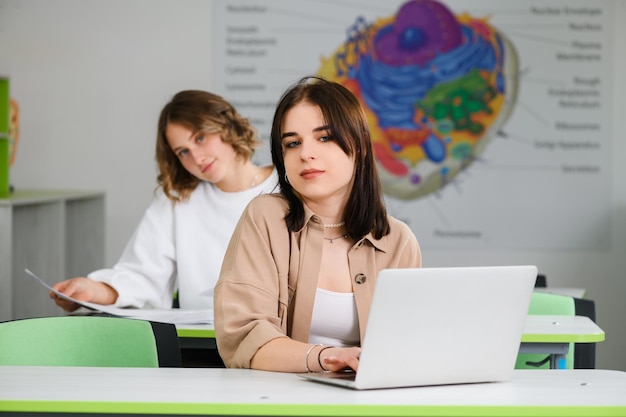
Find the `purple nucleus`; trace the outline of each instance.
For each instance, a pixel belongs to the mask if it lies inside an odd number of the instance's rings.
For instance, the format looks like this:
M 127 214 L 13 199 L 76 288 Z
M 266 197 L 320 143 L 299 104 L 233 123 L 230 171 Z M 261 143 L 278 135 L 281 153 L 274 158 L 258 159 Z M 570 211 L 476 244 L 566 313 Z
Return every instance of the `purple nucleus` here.
M 462 44 L 463 39 L 460 27 L 454 15 L 442 4 L 433 0 L 411 0 L 403 5 L 396 15 L 395 22 L 380 30 L 374 40 L 374 47 L 379 60 L 388 65 L 395 66 L 416 64 L 422 66 L 439 54 L 447 52 Z

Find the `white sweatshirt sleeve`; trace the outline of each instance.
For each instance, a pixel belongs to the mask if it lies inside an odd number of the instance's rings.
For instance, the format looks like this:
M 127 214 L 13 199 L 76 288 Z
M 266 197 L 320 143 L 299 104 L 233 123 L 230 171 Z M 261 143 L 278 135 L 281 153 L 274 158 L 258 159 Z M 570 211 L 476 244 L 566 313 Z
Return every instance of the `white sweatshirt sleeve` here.
M 114 306 L 119 307 L 152 308 L 171 308 L 173 294 L 176 289 L 176 259 L 174 237 L 174 224 L 173 203 L 160 193 L 153 201 L 147 210 L 126 246 L 118 262 L 112 268 L 100 269 L 89 274 L 88 278 L 107 283 L 113 287 L 118 293 L 118 298 Z

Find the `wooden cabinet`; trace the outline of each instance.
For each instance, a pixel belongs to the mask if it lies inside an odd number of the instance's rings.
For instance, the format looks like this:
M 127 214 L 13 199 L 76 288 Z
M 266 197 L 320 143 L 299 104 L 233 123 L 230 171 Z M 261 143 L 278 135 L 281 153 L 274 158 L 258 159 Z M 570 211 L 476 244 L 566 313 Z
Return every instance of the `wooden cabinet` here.
M 47 289 L 25 274 L 24 269 L 28 268 L 50 284 L 70 277 L 81 276 L 104 266 L 104 227 L 105 193 L 96 191 L 38 191 L 21 190 L 11 194 L 10 198 L 0 200 L 0 321 L 29 317 L 50 316 L 62 315 L 63 311 L 50 300 Z

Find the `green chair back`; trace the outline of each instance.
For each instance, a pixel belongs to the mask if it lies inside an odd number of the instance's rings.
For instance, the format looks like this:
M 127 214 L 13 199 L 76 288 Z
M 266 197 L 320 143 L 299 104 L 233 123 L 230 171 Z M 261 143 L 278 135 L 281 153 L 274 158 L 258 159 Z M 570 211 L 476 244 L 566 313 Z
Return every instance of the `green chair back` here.
M 563 295 L 539 292 L 532 292 L 528 315 L 562 315 L 571 316 L 575 315 L 575 303 L 573 297 Z M 519 354 L 515 366 L 516 369 L 549 369 L 550 365 L 549 361 L 540 366 L 529 365 L 529 362 L 536 363 L 542 362 L 546 358 L 546 354 Z M 574 359 L 574 344 L 570 342 L 570 346 L 566 358 L 566 369 L 573 369 Z
M 559 294 L 547 293 L 535 291 L 532 295 L 529 307 L 529 314 L 534 315 L 569 315 L 567 316 L 575 315 L 575 305 L 573 297 Z
M 22 319 L 0 323 L 0 365 L 53 366 L 129 367 L 159 367 L 159 356 L 155 334 L 151 322 L 117 317 L 71 316 Z M 173 333 L 178 347 L 178 341 L 174 327 Z M 178 360 L 180 363 L 180 350 L 178 350 Z

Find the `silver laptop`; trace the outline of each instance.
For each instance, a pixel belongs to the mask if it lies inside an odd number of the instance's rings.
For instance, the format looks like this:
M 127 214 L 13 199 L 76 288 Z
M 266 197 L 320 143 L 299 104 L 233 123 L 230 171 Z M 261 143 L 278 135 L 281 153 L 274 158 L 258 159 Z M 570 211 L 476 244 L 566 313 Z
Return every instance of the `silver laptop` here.
M 536 266 L 505 266 L 393 269 L 381 270 L 378 276 L 362 348 L 358 372 L 310 373 L 299 375 L 310 380 L 339 385 L 356 389 L 370 389 L 415 386 L 505 381 L 511 378 L 519 348 L 530 301 L 537 275 Z

